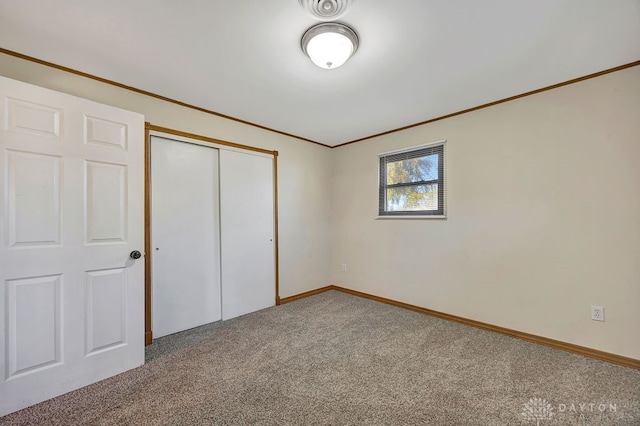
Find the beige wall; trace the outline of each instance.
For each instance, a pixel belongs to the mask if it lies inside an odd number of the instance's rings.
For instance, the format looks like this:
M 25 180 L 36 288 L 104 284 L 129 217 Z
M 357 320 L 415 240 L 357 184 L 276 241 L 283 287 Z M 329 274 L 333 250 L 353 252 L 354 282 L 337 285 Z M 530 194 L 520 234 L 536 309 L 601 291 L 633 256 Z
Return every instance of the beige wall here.
M 279 151 L 278 165 L 279 169 L 280 297 L 286 297 L 327 285 L 330 280 L 330 234 L 331 218 L 329 185 L 332 153 L 329 148 L 288 137 L 176 105 L 109 85 L 6 55 L 0 53 L 0 75 L 141 113 L 145 115 L 145 119 L 153 124 L 252 146 Z
M 640 130 L 640 67 L 636 67 L 419 127 L 335 149 L 333 159 L 333 241 L 332 284 L 500 326 L 640 359 Z M 377 220 L 377 153 L 447 139 L 448 216 L 446 220 Z M 606 323 L 590 321 L 590 305 L 605 306 Z M 347 273 L 339 271 L 342 263 L 347 264 Z

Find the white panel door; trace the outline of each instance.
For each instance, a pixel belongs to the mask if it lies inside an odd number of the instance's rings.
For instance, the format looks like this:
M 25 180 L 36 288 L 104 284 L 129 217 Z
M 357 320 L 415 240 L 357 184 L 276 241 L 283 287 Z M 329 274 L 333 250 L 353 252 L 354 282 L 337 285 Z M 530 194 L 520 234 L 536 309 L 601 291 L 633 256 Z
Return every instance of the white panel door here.
M 221 320 L 220 282 L 218 164 L 218 150 L 214 148 L 156 137 L 152 137 L 151 146 L 152 230 L 152 320 L 154 337 L 160 337 L 216 321 Z
M 273 158 L 254 154 L 220 149 L 220 196 L 221 218 L 222 317 L 225 320 L 275 305 L 275 256 L 274 233 L 274 191 Z
M 0 213 L 0 416 L 144 364 L 144 270 L 142 261 L 129 258 L 130 251 L 142 249 L 144 233 L 143 214 L 144 119 L 141 115 L 0 77 Z

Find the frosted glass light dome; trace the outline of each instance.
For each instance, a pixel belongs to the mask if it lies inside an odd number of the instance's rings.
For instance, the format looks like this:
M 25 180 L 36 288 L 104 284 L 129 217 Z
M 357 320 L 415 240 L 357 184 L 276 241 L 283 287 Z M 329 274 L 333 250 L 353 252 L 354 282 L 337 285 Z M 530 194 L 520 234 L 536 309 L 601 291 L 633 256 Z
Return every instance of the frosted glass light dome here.
M 302 49 L 312 61 L 316 65 L 325 69 L 333 69 L 342 65 L 354 54 L 358 47 L 358 38 L 355 32 L 350 28 L 345 25 L 338 23 L 322 23 L 308 29 L 304 34 L 302 38 Z

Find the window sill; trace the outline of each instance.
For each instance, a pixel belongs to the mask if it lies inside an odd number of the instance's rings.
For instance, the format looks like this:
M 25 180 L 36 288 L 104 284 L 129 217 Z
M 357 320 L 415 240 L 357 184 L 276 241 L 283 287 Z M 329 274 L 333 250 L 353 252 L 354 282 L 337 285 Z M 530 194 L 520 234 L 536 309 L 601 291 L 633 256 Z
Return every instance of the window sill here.
M 432 219 L 441 220 L 446 220 L 448 216 L 444 215 L 390 215 L 388 216 L 376 216 L 374 220 L 390 220 L 388 219 L 394 220 L 411 219 L 409 220 L 421 219 L 434 220 Z

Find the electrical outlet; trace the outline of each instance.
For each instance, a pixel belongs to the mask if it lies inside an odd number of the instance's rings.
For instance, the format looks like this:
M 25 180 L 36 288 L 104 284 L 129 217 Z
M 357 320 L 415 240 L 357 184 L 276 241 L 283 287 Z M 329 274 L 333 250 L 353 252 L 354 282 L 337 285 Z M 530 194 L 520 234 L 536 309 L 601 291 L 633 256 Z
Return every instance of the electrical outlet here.
M 591 306 L 591 319 L 597 321 L 604 321 L 604 308 L 601 306 Z
M 346 264 L 342 264 L 341 267 L 341 271 L 343 272 L 347 272 L 347 266 Z

